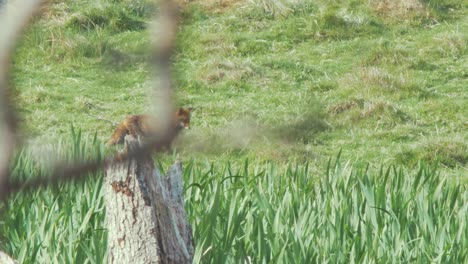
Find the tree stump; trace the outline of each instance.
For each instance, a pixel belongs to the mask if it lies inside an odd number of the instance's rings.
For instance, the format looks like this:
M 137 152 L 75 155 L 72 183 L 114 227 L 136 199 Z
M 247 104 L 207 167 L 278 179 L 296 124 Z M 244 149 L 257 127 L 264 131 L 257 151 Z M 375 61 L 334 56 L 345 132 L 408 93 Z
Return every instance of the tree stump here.
M 105 196 L 107 208 L 108 245 L 109 263 L 191 263 L 193 258 L 194 246 L 191 227 L 186 217 L 183 196 L 182 165 L 180 161 L 172 165 L 165 178 L 161 175 L 160 171 L 156 168 L 150 154 L 136 159 L 132 159 L 126 162 L 111 164 L 106 168 L 105 187 Z M 126 151 L 135 150 L 141 143 L 131 136 L 125 136 Z
M 17 261 L 13 259 L 5 253 L 1 251 L 0 252 L 0 263 L 3 264 L 18 264 L 18 262 Z

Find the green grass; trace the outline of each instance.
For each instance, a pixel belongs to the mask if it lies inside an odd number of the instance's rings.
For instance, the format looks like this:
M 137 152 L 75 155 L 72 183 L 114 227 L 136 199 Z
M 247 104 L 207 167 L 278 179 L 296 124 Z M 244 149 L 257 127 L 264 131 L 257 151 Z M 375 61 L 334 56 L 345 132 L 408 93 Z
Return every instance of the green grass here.
M 353 1 L 330 4 L 326 1 L 273 1 L 270 8 L 265 1 L 242 2 L 217 12 L 217 3 L 208 1 L 203 4 L 192 3 L 185 5 L 182 14 L 183 19 L 174 64 L 177 75 L 177 101 L 179 105 L 190 105 L 198 108 L 193 117 L 193 128 L 177 146 L 185 160 L 200 157 L 224 161 L 232 159 L 271 160 L 283 163 L 290 161 L 312 161 L 318 167 L 343 148 L 343 158 L 397 164 L 412 167 L 420 160 L 431 162 L 438 160 L 449 169 L 462 170 L 467 165 L 466 102 L 467 27 L 467 6 L 461 1 L 425 2 L 424 10 L 386 9 L 366 1 Z M 94 117 L 101 116 L 119 122 L 125 115 L 149 111 L 147 96 L 152 82 L 148 62 L 150 40 L 147 27 L 153 7 L 146 0 L 137 5 L 133 1 L 109 2 L 74 1 L 54 4 L 27 32 L 15 58 L 14 84 L 17 92 L 17 103 L 24 120 L 25 131 L 33 138 L 62 138 L 71 123 L 89 133 L 97 132 L 100 139 L 105 140 L 114 129 L 111 125 Z
M 104 173 L 100 172 L 89 177 L 86 181 L 63 183 L 51 188 L 40 188 L 34 192 L 17 194 L 11 197 L 6 206 L 0 206 L 2 217 L 0 221 L 0 247 L 11 254 L 20 263 L 106 263 L 107 251 L 107 231 L 104 223 L 105 213 L 105 205 L 102 187 Z M 103 155 L 103 147 L 96 137 L 90 138 L 82 137 L 80 132 L 72 132 L 71 141 L 57 143 L 53 145 L 39 146 L 22 150 L 18 155 L 12 166 L 13 178 L 20 179 L 42 177 L 46 176 L 50 170 L 50 164 L 58 159 L 70 162 L 79 160 L 96 158 L 100 159 Z
M 192 225 L 196 247 L 195 263 L 312 263 L 321 262 L 344 263 L 352 261 L 361 263 L 420 262 L 464 263 L 468 258 L 468 232 L 466 226 L 466 216 L 468 212 L 468 191 L 465 185 L 455 177 L 441 176 L 436 167 L 419 164 L 417 170 L 409 171 L 394 166 L 376 167 L 341 162 L 339 156 L 318 172 L 313 171 L 309 163 L 281 166 L 274 162 L 251 165 L 247 159 L 241 164 L 187 162 L 184 167 L 185 193 L 187 214 Z M 14 196 L 3 209 L 2 219 L 0 223 L 1 247 L 22 263 L 105 263 L 107 258 L 107 234 L 104 220 L 105 208 L 102 185 L 102 172 L 83 182 L 62 184 L 57 187 L 39 190 L 28 194 L 21 193 Z M 52 148 L 67 160 L 98 158 L 103 155 L 103 148 L 99 141 L 76 134 L 70 137 L 72 143 L 63 143 Z M 33 148 L 20 153 L 14 163 L 14 178 L 20 175 L 43 176 L 47 174 L 34 152 L 39 150 Z
M 204 119 L 209 119 L 214 115 L 222 120 L 220 126 L 228 126 L 234 120 L 252 119 L 266 128 L 260 134 L 268 134 L 279 126 L 295 128 L 297 123 L 308 123 L 317 129 L 290 142 L 274 136 L 264 140 L 260 137 L 251 137 L 260 144 L 252 144 L 243 152 L 248 156 L 250 148 L 256 157 L 260 151 L 264 159 L 285 160 L 281 153 L 287 153 L 287 159 L 295 158 L 299 160 L 315 157 L 322 162 L 342 147 L 345 157 L 367 160 L 416 164 L 418 159 L 398 160 L 401 154 L 417 148 L 417 158 L 438 156 L 430 148 L 420 147 L 430 143 L 446 148 L 442 142 L 454 139 L 466 150 L 465 117 L 467 113 L 465 103 L 466 71 L 462 65 L 466 65 L 467 19 L 460 17 L 449 19 L 431 28 L 419 17 L 398 24 L 391 18 L 379 16 L 363 3 L 355 7 L 346 5 L 332 6 L 318 3 L 296 9 L 297 14 L 274 18 L 256 13 L 258 9 L 234 11 L 228 15 L 206 15 L 200 20 L 189 11 L 187 22 L 181 33 L 180 51 L 176 61 L 183 98 L 186 93 L 190 101 L 202 102 Z M 444 162 L 446 166 L 466 165 L 466 157 L 456 162 Z M 458 9 L 459 14 L 466 13 L 466 5 Z M 197 91 L 190 95 L 191 88 Z M 195 13 L 204 11 L 196 8 Z
M 468 7 L 462 0 L 422 1 L 366 1 L 253 0 L 249 1 L 195 1 L 184 5 L 174 64 L 177 105 L 196 107 L 190 131 L 185 131 L 175 147 L 185 164 L 187 206 L 197 242 L 196 257 L 205 263 L 261 261 L 296 262 L 393 262 L 408 261 L 462 263 L 467 260 L 467 233 L 463 217 L 466 213 L 468 145 L 467 123 Z M 154 78 L 148 61 L 151 44 L 148 27 L 154 8 L 149 1 L 52 1 L 49 9 L 27 30 L 14 58 L 13 84 L 27 149 L 18 155 L 15 171 L 34 176 L 45 175 L 43 167 L 55 159 L 34 161 L 49 149 L 58 149 L 57 159 L 87 157 L 108 151 L 95 142 L 108 140 L 113 126 L 92 116 L 101 116 L 118 122 L 126 115 L 149 111 L 148 96 Z M 27 263 L 35 259 L 69 264 L 73 260 L 100 262 L 105 255 L 105 232 L 101 191 L 102 177 L 98 175 L 91 180 L 31 194 L 15 196 L 4 209 L 1 228 L 1 248 Z M 79 135 L 68 136 L 71 124 L 87 135 L 96 135 L 96 141 L 78 142 Z M 345 165 L 324 165 L 340 151 Z M 161 164 L 170 164 L 173 155 L 158 155 Z M 30 224 L 38 219 L 44 220 L 40 231 Z
M 466 199 L 468 193 L 465 187 L 452 183 L 445 177 L 441 177 L 434 169 L 423 165 L 412 175 L 396 167 L 375 169 L 355 167 L 349 164 L 342 164 L 338 161 L 329 163 L 325 173 L 318 174 L 310 173 L 308 163 L 298 166 L 281 168 L 273 163 L 252 167 L 246 162 L 244 167 L 234 167 L 228 164 L 222 167 L 209 166 L 205 169 L 189 166 L 185 171 L 190 182 L 195 182 L 186 190 L 188 212 L 194 223 L 194 235 L 197 239 L 196 263 L 273 263 L 364 263 L 415 262 L 426 263 L 430 262 L 461 263 L 467 260 L 466 239 L 468 235 L 465 224 L 467 209 Z

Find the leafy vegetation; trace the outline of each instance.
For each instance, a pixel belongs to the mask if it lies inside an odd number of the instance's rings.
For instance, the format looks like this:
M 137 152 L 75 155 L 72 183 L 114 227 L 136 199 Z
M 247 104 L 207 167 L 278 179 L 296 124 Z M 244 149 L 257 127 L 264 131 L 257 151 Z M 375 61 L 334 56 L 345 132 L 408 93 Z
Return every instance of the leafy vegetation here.
M 411 175 L 395 167 L 379 169 L 358 168 L 348 164 L 340 164 L 339 159 L 334 163 L 330 162 L 324 174 L 316 175 L 310 172 L 308 164 L 300 166 L 280 168 L 272 163 L 251 167 L 247 161 L 243 167 L 233 167 L 229 164 L 221 168 L 209 166 L 204 170 L 190 165 L 186 170 L 189 182 L 193 182 L 186 192 L 189 198 L 187 206 L 189 214 L 194 218 L 194 234 L 197 239 L 196 263 L 272 263 L 341 263 L 422 262 L 463 263 L 468 257 L 465 220 L 468 207 L 466 201 L 468 192 L 465 187 L 452 183 L 437 173 L 434 169 L 420 164 L 418 171 Z
M 4 250 L 11 253 L 19 263 L 106 263 L 107 253 L 106 247 L 107 241 L 107 231 L 104 224 L 105 206 L 102 188 L 103 178 L 102 172 L 92 176 L 85 182 L 74 182 L 61 184 L 55 187 L 46 189 L 42 188 L 29 194 L 19 193 L 10 199 L 7 206 L 2 208 L 2 216 L 0 222 L 0 247 Z M 95 138 L 82 137 L 81 132 L 73 130 L 71 141 L 56 143 L 57 144 L 26 149 L 19 153 L 12 167 L 14 178 L 29 177 L 45 177 L 50 169 L 49 165 L 58 159 L 69 162 L 86 159 L 100 159 L 103 154 L 102 144 Z
M 191 130 L 185 132 L 175 148 L 185 162 L 186 206 L 194 228 L 197 261 L 210 263 L 267 262 L 425 262 L 464 263 L 468 258 L 466 229 L 468 140 L 466 132 L 468 5 L 462 0 L 350 1 L 273 0 L 225 1 L 205 0 L 181 4 L 182 20 L 174 62 L 178 105 L 196 106 Z M 99 157 L 110 151 L 99 144 L 110 136 L 113 126 L 97 117 L 120 121 L 125 115 L 149 111 L 147 96 L 154 79 L 148 60 L 151 41 L 149 36 L 151 15 L 158 10 L 148 0 L 50 1 L 50 5 L 28 30 L 15 56 L 14 71 L 15 102 L 21 114 L 28 147 L 19 153 L 13 168 L 14 174 L 38 177 L 47 173 L 46 167 L 52 160 Z M 102 175 L 96 175 L 88 181 L 16 196 L 6 205 L 0 223 L 1 247 L 22 262 L 101 263 L 106 257 Z M 68 135 L 71 124 L 96 138 L 88 139 L 78 133 Z M 158 155 L 157 159 L 164 165 L 174 160 L 172 155 Z M 335 162 L 329 162 L 341 149 L 341 157 Z

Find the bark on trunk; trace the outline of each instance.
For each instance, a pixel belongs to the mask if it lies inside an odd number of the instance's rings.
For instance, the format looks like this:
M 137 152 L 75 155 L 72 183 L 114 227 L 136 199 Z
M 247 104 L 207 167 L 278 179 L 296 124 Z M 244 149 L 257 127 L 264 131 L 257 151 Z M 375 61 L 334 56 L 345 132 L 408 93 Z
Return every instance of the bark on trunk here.
M 3 264 L 18 264 L 18 262 L 10 257 L 10 256 L 5 253 L 1 251 L 0 252 L 0 263 Z
M 107 210 L 109 263 L 192 263 L 194 248 L 192 230 L 185 213 L 183 195 L 182 166 L 178 160 L 169 170 L 166 177 L 162 176 L 160 172 L 155 166 L 152 157 L 148 156 L 136 160 L 134 159 L 124 163 L 110 165 L 106 170 L 105 191 Z M 126 149 L 133 149 L 140 143 L 131 136 L 126 136 Z

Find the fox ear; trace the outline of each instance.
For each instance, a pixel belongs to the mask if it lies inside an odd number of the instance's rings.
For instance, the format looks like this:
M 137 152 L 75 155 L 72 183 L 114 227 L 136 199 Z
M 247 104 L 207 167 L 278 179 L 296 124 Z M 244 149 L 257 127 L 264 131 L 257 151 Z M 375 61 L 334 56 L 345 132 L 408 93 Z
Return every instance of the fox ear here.
M 179 115 L 183 112 L 183 108 L 179 107 L 181 108 L 179 108 L 176 110 L 176 114 Z

